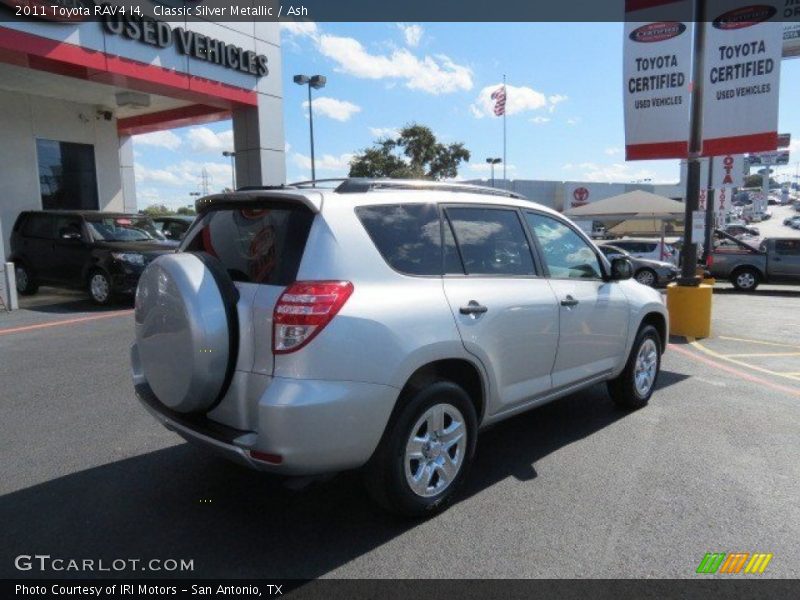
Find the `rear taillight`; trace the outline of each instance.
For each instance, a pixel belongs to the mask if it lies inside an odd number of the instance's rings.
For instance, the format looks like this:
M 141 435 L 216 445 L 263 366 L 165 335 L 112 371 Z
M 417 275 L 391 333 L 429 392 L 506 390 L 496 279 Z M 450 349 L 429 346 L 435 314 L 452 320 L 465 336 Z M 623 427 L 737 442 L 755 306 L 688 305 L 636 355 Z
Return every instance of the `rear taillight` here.
M 293 283 L 283 291 L 275 307 L 273 317 L 273 353 L 278 354 L 289 353 L 300 349 L 312 340 L 333 318 L 337 314 L 354 290 L 352 283 L 345 281 L 307 281 Z
M 713 266 L 713 255 L 709 254 L 707 257 L 706 262 L 706 266 L 710 268 L 711 267 Z

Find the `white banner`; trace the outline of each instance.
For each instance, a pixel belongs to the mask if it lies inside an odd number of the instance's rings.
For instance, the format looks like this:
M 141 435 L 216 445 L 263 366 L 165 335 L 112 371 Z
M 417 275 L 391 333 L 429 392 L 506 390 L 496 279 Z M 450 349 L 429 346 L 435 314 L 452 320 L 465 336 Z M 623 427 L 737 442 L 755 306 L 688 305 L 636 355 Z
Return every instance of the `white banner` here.
M 783 33 L 783 59 L 800 57 L 800 2 L 797 0 L 784 0 L 782 16 L 785 21 Z
M 725 223 L 725 217 L 730 210 L 732 198 L 732 188 L 727 187 L 723 187 L 716 190 L 714 195 L 715 211 L 717 227 L 722 227 Z
M 719 156 L 713 158 L 712 185 L 713 189 L 719 190 L 725 187 L 743 187 L 744 181 L 744 171 L 745 159 L 743 154 L 728 154 L 727 155 Z
M 688 153 L 690 98 L 689 90 L 693 26 L 692 22 L 664 21 L 655 20 L 655 10 L 663 11 L 663 4 L 671 4 L 675 14 L 691 15 L 691 0 L 667 0 L 654 9 L 652 1 L 630 0 L 626 4 L 626 15 L 623 62 L 626 151 L 626 160 L 673 158 L 685 158 Z
M 703 88 L 703 155 L 707 156 L 771 150 L 776 149 L 780 66 L 783 37 L 782 13 L 784 0 L 758 0 L 757 5 L 751 0 L 708 0 L 709 22 L 705 24 L 706 30 Z

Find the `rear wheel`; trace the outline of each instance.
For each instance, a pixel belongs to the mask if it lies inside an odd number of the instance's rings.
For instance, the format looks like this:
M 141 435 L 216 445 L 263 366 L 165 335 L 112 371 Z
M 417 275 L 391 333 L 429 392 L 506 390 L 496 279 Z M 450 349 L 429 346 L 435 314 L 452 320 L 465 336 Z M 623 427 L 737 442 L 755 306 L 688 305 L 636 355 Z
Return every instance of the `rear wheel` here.
M 378 448 L 366 468 L 366 483 L 372 497 L 385 508 L 393 512 L 409 516 L 431 515 L 445 508 L 463 481 L 475 451 L 477 430 L 477 415 L 471 399 L 459 385 L 445 381 L 438 381 L 413 394 L 393 417 Z
M 635 276 L 636 281 L 642 284 L 650 287 L 654 287 L 656 283 L 657 279 L 656 273 L 652 270 L 648 268 L 643 268 L 636 273 Z
M 608 382 L 608 391 L 612 399 L 617 405 L 629 409 L 636 409 L 644 407 L 648 402 L 653 392 L 660 369 L 661 351 L 661 340 L 658 331 L 651 325 L 645 325 L 640 329 L 635 340 L 625 368 L 618 377 Z
M 39 285 L 28 267 L 23 264 L 15 264 L 15 275 L 17 292 L 21 295 L 33 295 L 38 291 Z
M 749 268 L 742 268 L 735 271 L 731 279 L 731 282 L 737 290 L 744 291 L 752 291 L 757 288 L 759 281 L 759 274 L 755 269 Z
M 108 306 L 112 301 L 112 292 L 110 278 L 102 271 L 96 270 L 89 274 L 88 288 L 88 292 L 91 299 L 95 304 L 102 306 Z

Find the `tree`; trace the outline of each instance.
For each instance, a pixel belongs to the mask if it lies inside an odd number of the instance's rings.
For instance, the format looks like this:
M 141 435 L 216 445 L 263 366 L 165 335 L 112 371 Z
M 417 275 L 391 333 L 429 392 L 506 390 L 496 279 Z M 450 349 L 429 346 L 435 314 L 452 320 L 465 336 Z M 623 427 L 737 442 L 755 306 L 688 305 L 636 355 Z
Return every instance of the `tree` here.
M 147 207 L 139 211 L 142 214 L 153 217 L 158 216 L 162 216 L 176 214 L 165 205 L 161 204 L 155 204 Z
M 176 213 L 177 215 L 190 216 L 195 216 L 196 214 L 194 207 L 182 206 L 177 209 Z
M 762 188 L 762 175 L 758 174 L 751 174 L 746 177 L 744 183 L 744 188 Z M 770 188 L 779 186 L 778 184 L 774 179 L 770 177 L 769 182 L 769 186 Z
M 436 180 L 456 177 L 460 163 L 470 159 L 470 153 L 461 142 L 447 145 L 438 142 L 430 128 L 415 123 L 401 129 L 397 138 L 385 138 L 377 140 L 371 148 L 364 149 L 351 160 L 349 177 L 357 177 L 414 179 L 431 179 Z

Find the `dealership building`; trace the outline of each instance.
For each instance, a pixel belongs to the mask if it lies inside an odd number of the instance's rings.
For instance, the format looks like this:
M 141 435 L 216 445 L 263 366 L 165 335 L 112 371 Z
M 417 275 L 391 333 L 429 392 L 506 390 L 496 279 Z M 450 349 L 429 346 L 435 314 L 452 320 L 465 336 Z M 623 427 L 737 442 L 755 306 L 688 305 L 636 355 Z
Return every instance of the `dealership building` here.
M 20 4 L 14 0 L 0 0 L 0 179 L 3 184 L 0 213 L 4 254 L 8 256 L 10 233 L 17 215 L 25 209 L 93 209 L 130 212 L 137 211 L 131 135 L 232 118 L 237 183 L 241 185 L 278 184 L 285 180 L 285 166 L 279 25 L 273 22 L 147 21 L 109 17 L 105 20 L 55 21 L 39 17 L 15 18 L 8 5 Z

